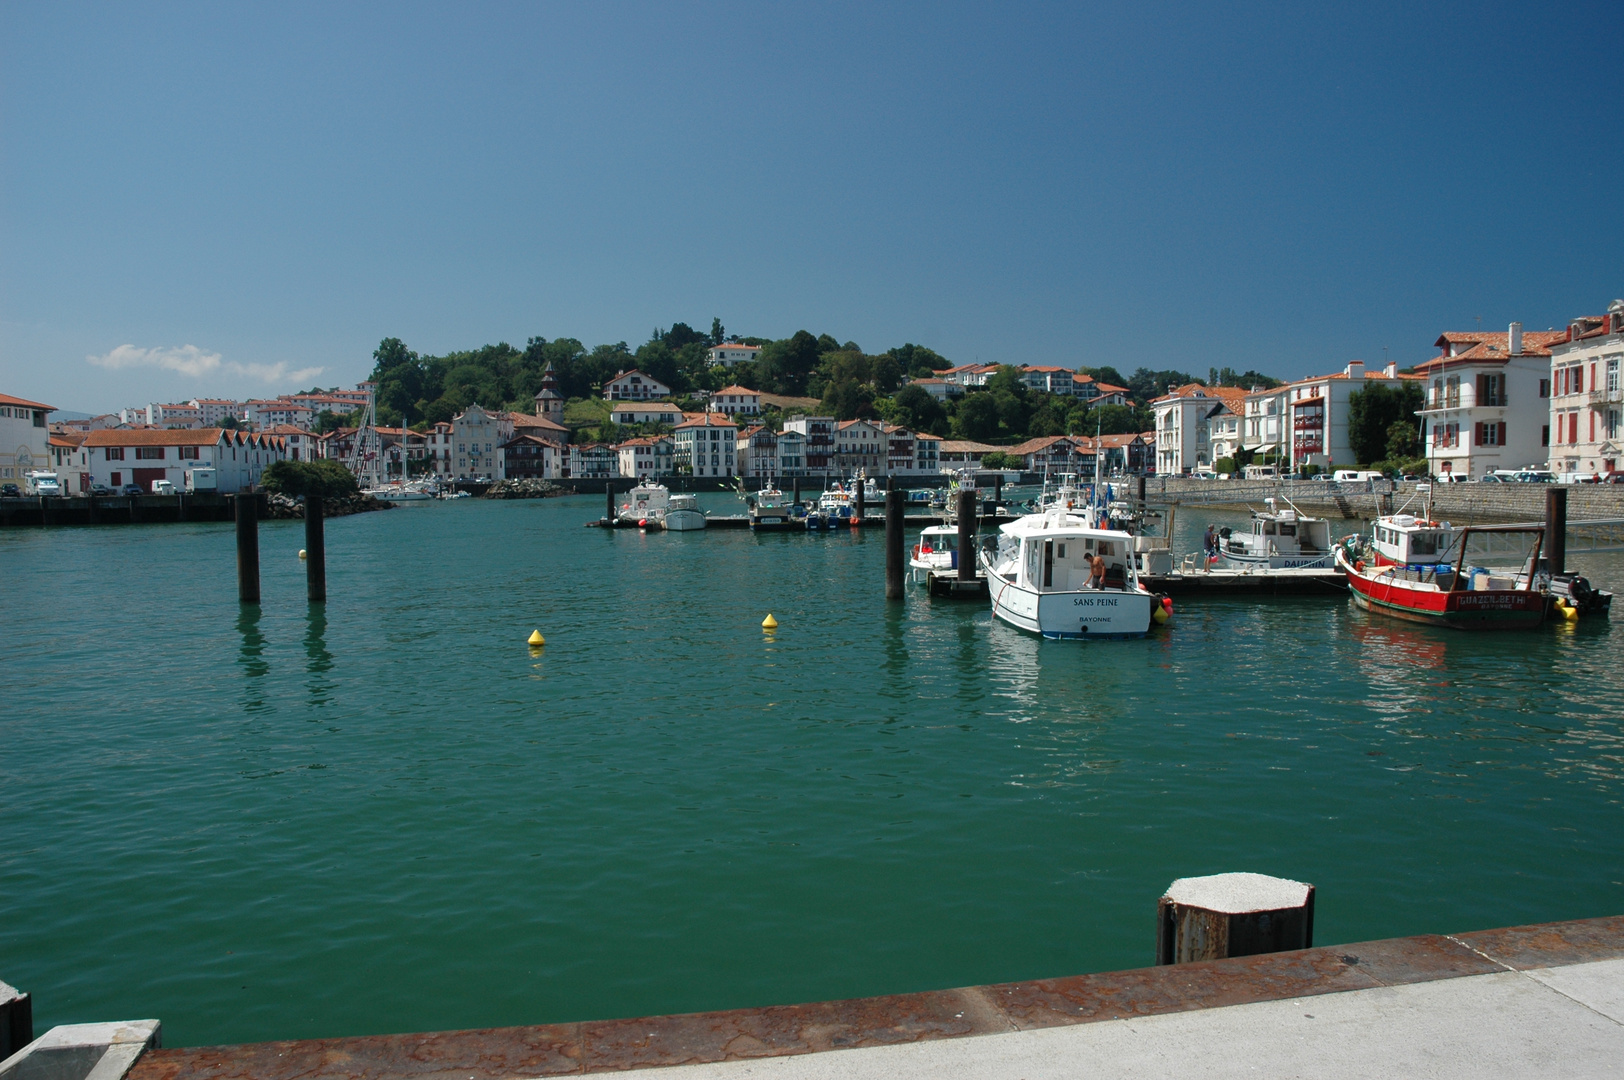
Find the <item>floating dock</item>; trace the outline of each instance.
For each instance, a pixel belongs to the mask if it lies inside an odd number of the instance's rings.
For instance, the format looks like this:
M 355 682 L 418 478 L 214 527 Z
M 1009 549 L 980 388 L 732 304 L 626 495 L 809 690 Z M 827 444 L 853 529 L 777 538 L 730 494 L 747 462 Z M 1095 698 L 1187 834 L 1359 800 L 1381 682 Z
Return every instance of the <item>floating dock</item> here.
M 1333 568 L 1254 570 L 1223 569 L 1178 571 L 1168 574 L 1140 575 L 1140 582 L 1151 591 L 1176 596 L 1223 595 L 1268 596 L 1313 595 L 1324 596 L 1347 592 L 1344 572 Z

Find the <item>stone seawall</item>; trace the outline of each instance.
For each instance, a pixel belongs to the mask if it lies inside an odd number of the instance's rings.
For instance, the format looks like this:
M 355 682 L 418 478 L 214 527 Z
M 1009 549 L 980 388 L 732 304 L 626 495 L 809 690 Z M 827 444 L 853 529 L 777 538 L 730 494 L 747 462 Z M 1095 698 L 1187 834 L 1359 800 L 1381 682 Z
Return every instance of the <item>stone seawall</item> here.
M 1415 482 L 1370 481 L 1337 483 L 1294 480 L 1271 482 L 1223 481 L 1176 477 L 1157 477 L 1147 480 L 1147 499 L 1192 508 L 1262 509 L 1264 498 L 1280 494 L 1306 512 L 1344 518 L 1368 518 L 1400 507 L 1413 498 L 1417 509 L 1420 505 Z M 1433 515 L 1462 523 L 1536 521 L 1544 519 L 1546 493 L 1555 485 L 1567 491 L 1569 521 L 1624 518 L 1624 485 L 1556 485 L 1532 483 L 1432 484 Z

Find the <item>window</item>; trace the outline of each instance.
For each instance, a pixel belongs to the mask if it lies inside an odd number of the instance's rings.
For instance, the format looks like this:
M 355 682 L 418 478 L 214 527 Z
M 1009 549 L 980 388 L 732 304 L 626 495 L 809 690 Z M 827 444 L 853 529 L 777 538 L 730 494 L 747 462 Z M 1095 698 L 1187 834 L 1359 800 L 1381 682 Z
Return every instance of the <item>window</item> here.
M 1542 425 L 1541 444 L 1542 447 L 1548 447 L 1550 444 L 1550 425 Z
M 198 459 L 200 456 L 199 447 L 193 446 L 182 446 L 179 451 L 179 457 L 182 459 Z
M 1539 382 L 1539 397 L 1543 399 L 1549 398 L 1551 387 L 1551 380 L 1542 378 Z
M 165 452 L 163 447 L 137 447 L 135 456 L 137 460 L 163 460 L 165 456 Z
M 1475 444 L 1479 446 L 1498 446 L 1505 445 L 1505 436 L 1506 426 L 1504 422 L 1480 422 L 1475 425 Z
M 110 461 L 118 460 L 121 461 L 125 459 L 124 447 L 105 447 L 105 460 Z

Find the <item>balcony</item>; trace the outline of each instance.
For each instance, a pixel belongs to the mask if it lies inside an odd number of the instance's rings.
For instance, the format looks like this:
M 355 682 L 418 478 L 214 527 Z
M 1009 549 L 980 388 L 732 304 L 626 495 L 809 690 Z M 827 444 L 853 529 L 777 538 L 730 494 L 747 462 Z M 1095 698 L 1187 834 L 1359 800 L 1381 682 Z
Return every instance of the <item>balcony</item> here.
M 1592 389 L 1587 396 L 1588 403 L 1592 405 L 1611 403 L 1619 403 L 1624 400 L 1624 388 L 1615 388 L 1611 389 Z

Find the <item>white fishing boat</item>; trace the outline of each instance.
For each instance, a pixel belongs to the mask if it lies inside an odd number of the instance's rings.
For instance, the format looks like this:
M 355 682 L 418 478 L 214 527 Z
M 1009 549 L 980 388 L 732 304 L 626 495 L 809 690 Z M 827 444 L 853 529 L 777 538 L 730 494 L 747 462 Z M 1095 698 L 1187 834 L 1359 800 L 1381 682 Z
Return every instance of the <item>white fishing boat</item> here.
M 1233 568 L 1299 569 L 1331 567 L 1335 561 L 1329 521 L 1303 514 L 1288 502 L 1286 508 L 1279 508 L 1275 497 L 1265 499 L 1266 510 L 1253 512 L 1249 532 L 1236 532 L 1225 526 L 1219 533 L 1219 551 L 1221 562 Z
M 911 549 L 909 559 L 909 577 L 916 584 L 926 584 L 931 573 L 948 573 L 958 568 L 958 532 L 956 524 L 929 525 L 921 531 L 919 542 Z
M 364 490 L 364 494 L 383 501 L 402 504 L 433 501 L 435 495 L 420 484 L 414 483 L 402 484 L 397 481 Z
M 617 508 L 617 519 L 623 524 L 634 525 L 647 528 L 663 528 L 670 501 L 670 491 L 662 484 L 644 480 L 628 491 L 626 500 Z
M 1140 584 L 1132 552 L 1134 538 L 1125 531 L 1100 526 L 1095 509 L 1074 510 L 1063 496 L 1047 509 L 1001 526 L 996 546 L 982 549 L 979 561 L 987 577 L 994 616 L 1012 625 L 1048 638 L 1070 639 L 1142 637 L 1167 617 L 1167 604 Z
M 670 495 L 664 517 L 664 528 L 669 531 L 690 531 L 704 529 L 707 523 L 706 514 L 699 508 L 697 496 L 692 494 L 678 493 Z
M 803 528 L 803 522 L 795 519 L 793 498 L 770 485 L 759 491 L 745 495 L 749 527 L 756 531 L 779 531 Z

